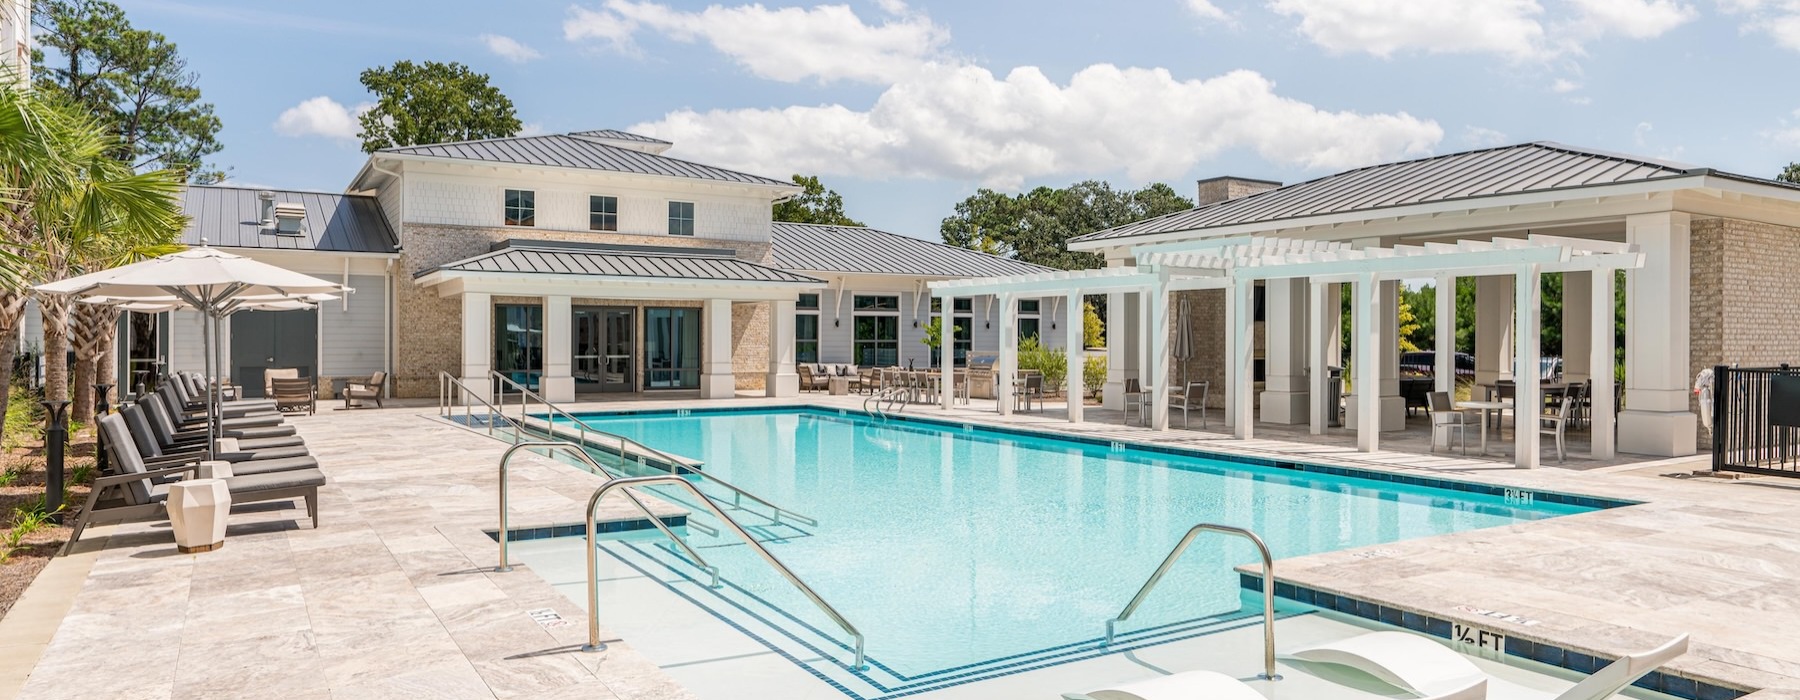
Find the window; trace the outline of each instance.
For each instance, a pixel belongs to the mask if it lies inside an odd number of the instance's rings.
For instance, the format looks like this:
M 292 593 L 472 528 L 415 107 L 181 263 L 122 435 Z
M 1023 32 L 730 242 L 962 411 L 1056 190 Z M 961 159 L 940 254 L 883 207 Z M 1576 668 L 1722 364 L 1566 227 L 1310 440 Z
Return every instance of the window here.
M 813 294 L 800 294 L 796 306 L 799 310 L 818 310 L 820 307 L 820 295 L 815 293 Z
M 1038 315 L 1040 312 L 1040 300 L 1034 299 L 1026 299 L 1018 301 L 1018 314 L 1023 315 Z
M 1018 339 L 1022 342 L 1028 338 L 1039 338 L 1041 342 L 1040 331 L 1040 320 L 1036 318 L 1020 318 L 1018 321 Z
M 1266 306 L 1265 287 L 1259 284 L 1253 287 L 1252 302 L 1253 322 L 1262 322 L 1266 321 Z
M 510 226 L 530 227 L 535 225 L 535 192 L 530 190 L 524 190 L 506 189 L 504 195 L 504 224 Z
M 652 308 L 645 309 L 644 358 L 645 387 L 649 389 L 690 389 L 699 387 L 702 309 L 697 308 Z
M 536 390 L 543 367 L 543 322 L 541 305 L 523 305 L 501 304 L 495 306 L 493 311 L 494 331 L 493 349 L 495 370 L 518 384 Z
M 888 311 L 899 312 L 899 296 L 889 296 L 855 295 L 853 299 L 853 309 L 858 312 L 865 311 Z
M 610 196 L 590 196 L 589 216 L 590 216 L 589 226 L 591 231 L 618 231 L 618 198 Z
M 1018 313 L 1021 317 L 1017 320 L 1017 337 L 1021 342 L 1028 338 L 1040 338 L 1040 319 L 1035 317 L 1040 313 L 1041 301 L 1037 299 L 1022 299 L 1017 302 Z
M 668 234 L 673 235 L 693 236 L 695 232 L 694 223 L 694 204 L 690 202 L 670 201 L 668 210 L 669 216 Z
M 819 363 L 819 314 L 803 314 L 796 315 L 795 332 L 795 360 L 799 363 Z
M 965 314 L 972 313 L 972 298 L 956 298 L 953 304 L 953 312 L 959 314 Z
M 973 316 L 954 316 L 953 350 L 953 361 L 955 366 L 966 366 L 968 355 L 972 349 L 972 338 Z M 964 309 L 957 309 L 957 311 L 964 311 Z
M 899 319 L 897 315 L 856 315 L 854 323 L 855 327 L 854 354 L 855 363 L 863 367 L 890 367 L 898 365 L 898 349 Z

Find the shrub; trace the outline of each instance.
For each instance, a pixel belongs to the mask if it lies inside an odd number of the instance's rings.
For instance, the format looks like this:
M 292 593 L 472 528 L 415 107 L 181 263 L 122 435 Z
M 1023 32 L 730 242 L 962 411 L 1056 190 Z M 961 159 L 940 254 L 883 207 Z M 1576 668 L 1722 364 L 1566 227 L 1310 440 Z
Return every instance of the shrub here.
M 1067 353 L 1062 349 L 1049 350 L 1044 349 L 1036 337 L 1028 337 L 1019 343 L 1019 370 L 1035 370 L 1044 377 L 1044 392 L 1053 393 L 1063 386 L 1067 377 Z
M 1083 371 L 1083 382 L 1087 392 L 1091 395 L 1099 394 L 1106 382 L 1108 372 L 1107 359 L 1105 355 L 1090 355 L 1085 360 Z

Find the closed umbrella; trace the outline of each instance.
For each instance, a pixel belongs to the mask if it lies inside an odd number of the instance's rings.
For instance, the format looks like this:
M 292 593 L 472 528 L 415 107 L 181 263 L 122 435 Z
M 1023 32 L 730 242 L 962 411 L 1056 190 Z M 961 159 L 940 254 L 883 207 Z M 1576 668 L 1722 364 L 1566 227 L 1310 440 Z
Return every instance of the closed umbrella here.
M 1181 389 L 1185 391 L 1188 384 L 1189 364 L 1194 355 L 1195 350 L 1191 326 L 1190 298 L 1182 294 L 1178 306 L 1177 334 L 1174 340 L 1173 357 L 1181 360 L 1182 374 Z
M 210 319 L 203 332 L 208 382 L 208 450 L 212 448 L 218 424 L 216 367 L 221 364 L 216 341 L 218 320 L 247 304 L 280 303 L 313 295 L 351 292 L 348 287 L 203 245 L 156 258 L 36 286 L 39 293 L 92 297 L 123 303 L 177 304 L 199 311 Z

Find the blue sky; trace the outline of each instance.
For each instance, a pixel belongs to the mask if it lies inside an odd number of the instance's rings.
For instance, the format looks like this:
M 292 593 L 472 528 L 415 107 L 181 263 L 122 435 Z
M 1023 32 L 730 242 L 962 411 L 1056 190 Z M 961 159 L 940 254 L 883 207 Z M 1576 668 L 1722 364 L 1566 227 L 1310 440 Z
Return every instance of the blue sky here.
M 1363 164 L 1531 140 L 1550 140 L 1769 176 L 1800 155 L 1800 98 L 1792 73 L 1800 55 L 1800 0 L 1146 0 L 1082 3 L 853 0 L 847 4 L 719 4 L 617 0 L 570 2 L 204 2 L 200 0 L 118 0 L 135 25 L 163 32 L 177 42 L 224 123 L 217 162 L 244 184 L 341 190 L 362 163 L 352 115 L 369 98 L 356 79 L 361 70 L 401 59 L 461 61 L 491 75 L 532 131 L 630 128 L 677 142 L 670 155 L 777 177 L 797 172 L 817 174 L 845 196 L 850 214 L 880 228 L 936 240 L 939 221 L 979 186 L 1011 190 L 1097 178 L 1128 188 L 1161 180 L 1188 194 L 1197 178 L 1229 174 L 1295 182 Z

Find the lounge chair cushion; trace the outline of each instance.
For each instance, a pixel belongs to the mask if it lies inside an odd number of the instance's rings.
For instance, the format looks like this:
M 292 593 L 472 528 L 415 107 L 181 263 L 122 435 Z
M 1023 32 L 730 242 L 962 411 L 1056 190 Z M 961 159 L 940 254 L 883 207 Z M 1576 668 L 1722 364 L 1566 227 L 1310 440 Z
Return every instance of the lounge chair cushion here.
M 230 466 L 235 476 L 255 475 L 298 470 L 317 469 L 318 463 L 316 459 L 310 456 L 295 457 L 272 459 L 259 459 L 235 462 Z

